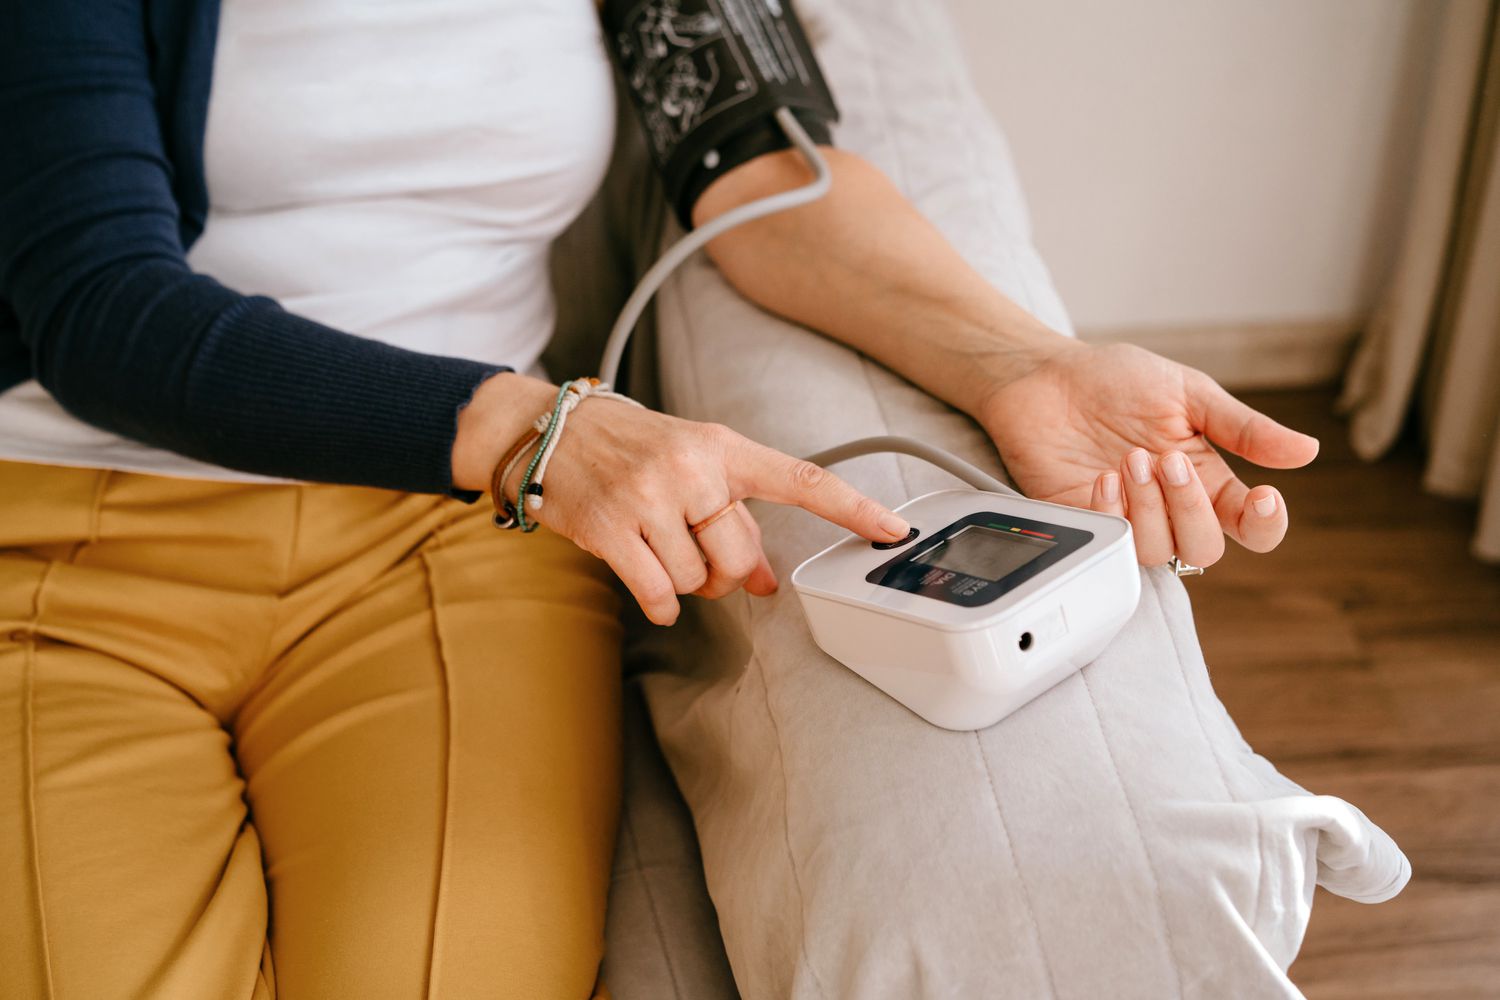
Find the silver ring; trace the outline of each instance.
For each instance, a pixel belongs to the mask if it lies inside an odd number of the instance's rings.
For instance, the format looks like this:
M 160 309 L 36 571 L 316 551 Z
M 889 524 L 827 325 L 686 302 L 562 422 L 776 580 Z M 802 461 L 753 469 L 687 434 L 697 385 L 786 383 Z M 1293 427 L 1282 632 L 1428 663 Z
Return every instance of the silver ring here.
M 1203 567 L 1194 566 L 1183 562 L 1175 554 L 1167 564 L 1178 578 L 1189 576 L 1199 576 L 1203 575 L 1205 571 Z

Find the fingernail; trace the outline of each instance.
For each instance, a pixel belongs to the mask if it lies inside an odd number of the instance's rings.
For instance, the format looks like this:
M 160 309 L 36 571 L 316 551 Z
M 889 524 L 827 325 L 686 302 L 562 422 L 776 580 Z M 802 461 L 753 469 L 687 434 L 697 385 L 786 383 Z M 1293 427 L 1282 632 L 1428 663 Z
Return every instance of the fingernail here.
M 1270 517 L 1276 512 L 1276 499 L 1274 494 L 1269 494 L 1253 501 L 1253 506 L 1257 514 L 1262 517 Z
M 894 513 L 886 513 L 881 516 L 878 522 L 880 528 L 884 531 L 893 539 L 905 537 L 910 531 L 909 523 Z
M 1162 465 L 1167 481 L 1174 486 L 1185 486 L 1189 483 L 1190 474 L 1185 456 L 1178 452 L 1170 452 L 1163 460 Z
M 1145 485 L 1151 481 L 1151 471 L 1149 458 L 1146 451 L 1138 449 L 1127 455 L 1127 465 L 1132 478 L 1138 485 Z
M 1117 473 L 1111 472 L 1103 476 L 1101 484 L 1101 494 L 1104 501 L 1108 503 L 1118 502 L 1120 493 L 1119 477 Z

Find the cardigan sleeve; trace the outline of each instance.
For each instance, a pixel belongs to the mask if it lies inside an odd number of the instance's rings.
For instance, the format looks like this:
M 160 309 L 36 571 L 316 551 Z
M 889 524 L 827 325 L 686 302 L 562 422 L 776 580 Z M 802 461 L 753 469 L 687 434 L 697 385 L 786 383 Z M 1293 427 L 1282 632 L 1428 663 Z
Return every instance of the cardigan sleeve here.
M 158 447 L 235 469 L 273 476 L 426 492 L 452 491 L 450 456 L 459 413 L 481 381 L 506 368 L 399 349 L 336 330 L 286 312 L 268 298 L 242 295 L 187 267 L 154 96 L 142 0 L 0 0 L 0 300 L 15 313 L 36 379 L 68 411 L 91 424 Z

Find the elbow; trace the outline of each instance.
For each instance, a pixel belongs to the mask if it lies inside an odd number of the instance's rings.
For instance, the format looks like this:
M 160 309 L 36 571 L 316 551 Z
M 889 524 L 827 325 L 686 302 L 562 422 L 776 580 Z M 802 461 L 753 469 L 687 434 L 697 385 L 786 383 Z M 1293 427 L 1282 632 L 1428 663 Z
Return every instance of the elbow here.
M 182 334 L 208 328 L 220 305 L 190 291 L 199 282 L 219 288 L 213 281 L 193 275 L 181 260 L 150 256 L 119 260 L 70 274 L 16 309 L 32 372 L 41 386 L 69 412 L 92 425 L 139 438 L 134 415 L 138 409 L 171 406 L 190 369 L 197 338 Z
M 813 177 L 812 169 L 796 149 L 783 149 L 756 157 L 715 179 L 702 193 L 692 207 L 692 223 L 696 227 L 741 205 L 807 184 Z M 821 146 L 820 150 L 827 162 L 833 177 L 833 189 L 818 204 L 836 198 L 843 200 L 852 192 L 867 188 L 873 184 L 890 185 L 883 173 L 871 163 L 854 153 L 831 146 Z M 810 205 L 788 211 L 788 215 L 815 207 Z M 750 222 L 746 228 L 758 225 Z

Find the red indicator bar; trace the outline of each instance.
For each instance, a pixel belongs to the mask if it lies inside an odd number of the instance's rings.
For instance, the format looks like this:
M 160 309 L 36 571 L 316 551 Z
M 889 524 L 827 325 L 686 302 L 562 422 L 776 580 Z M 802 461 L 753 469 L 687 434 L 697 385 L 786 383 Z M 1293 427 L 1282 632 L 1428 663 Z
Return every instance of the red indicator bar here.
M 1049 540 L 1056 540 L 1054 535 L 1021 528 L 1002 523 L 992 522 L 988 526 L 995 529 L 1007 531 L 1014 533 L 1022 533 Z

